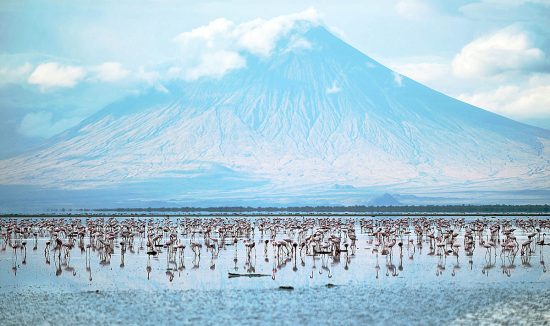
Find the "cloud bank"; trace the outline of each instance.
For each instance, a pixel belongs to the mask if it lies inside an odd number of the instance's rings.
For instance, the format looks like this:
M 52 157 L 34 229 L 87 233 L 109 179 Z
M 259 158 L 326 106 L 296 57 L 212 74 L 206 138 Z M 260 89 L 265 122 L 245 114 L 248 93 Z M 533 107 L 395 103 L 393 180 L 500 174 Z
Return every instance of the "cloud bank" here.
M 550 76 L 546 75 L 538 75 L 530 78 L 526 85 L 519 86 L 511 83 L 506 84 L 489 91 L 458 95 L 459 99 L 466 102 L 492 111 L 502 115 L 517 119 L 550 118 L 550 80 Z
M 517 27 L 511 26 L 498 31 L 492 34 L 478 38 L 465 46 L 455 57 L 452 64 L 453 70 L 456 75 L 462 77 L 469 77 L 492 76 L 500 74 L 519 71 L 520 72 L 535 70 L 543 66 L 546 62 L 546 57 L 543 51 L 535 46 L 527 33 L 521 30 Z
M 70 88 L 74 86 L 85 77 L 86 73 L 85 69 L 81 67 L 67 65 L 63 66 L 56 62 L 49 62 L 38 65 L 29 77 L 27 82 L 30 84 L 37 85 L 45 89 L 56 87 L 66 87 Z
M 533 36 L 530 32 L 517 25 L 512 25 L 478 38 L 465 45 L 452 61 L 452 69 L 455 76 L 475 82 L 496 85 L 490 89 L 480 90 L 458 94 L 457 98 L 471 104 L 514 119 L 550 118 L 550 74 L 548 74 L 550 63 L 543 46 L 537 45 Z
M 537 120 L 550 121 L 550 80 L 550 59 L 547 53 L 547 44 L 543 35 L 520 24 L 513 24 L 474 38 L 465 44 L 450 58 L 428 56 L 415 58 L 401 59 L 389 65 L 395 70 L 411 78 L 424 83 L 449 95 L 476 106 L 510 118 L 531 123 Z
M 224 18 L 217 19 L 204 26 L 198 27 L 190 31 L 179 34 L 173 39 L 181 47 L 182 55 L 179 65 L 171 68 L 173 74 L 186 80 L 194 80 L 204 77 L 211 77 L 218 78 L 230 71 L 246 67 L 246 54 L 262 57 L 270 57 L 277 47 L 278 41 L 292 31 L 302 28 L 301 23 L 306 22 L 310 25 L 319 23 L 319 15 L 315 9 L 311 8 L 299 13 L 276 17 L 268 20 L 259 18 L 245 23 L 237 24 Z M 303 38 L 293 35 L 284 51 L 310 48 L 311 44 Z
M 128 77 L 132 73 L 117 62 L 107 62 L 94 66 L 88 66 L 68 65 L 56 62 L 39 63 L 33 71 L 32 65 L 27 64 L 17 69 L 11 71 L 11 75 L 18 75 L 19 76 L 27 74 L 32 71 L 26 80 L 28 84 L 39 86 L 44 91 L 59 88 L 73 88 L 83 81 L 96 82 L 118 82 Z M 0 69 L 0 74 L 3 72 Z

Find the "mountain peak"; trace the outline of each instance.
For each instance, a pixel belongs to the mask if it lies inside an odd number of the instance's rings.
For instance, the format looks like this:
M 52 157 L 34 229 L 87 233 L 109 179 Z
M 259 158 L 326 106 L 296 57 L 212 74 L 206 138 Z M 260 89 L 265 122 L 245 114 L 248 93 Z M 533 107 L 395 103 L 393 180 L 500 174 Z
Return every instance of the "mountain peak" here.
M 240 203 L 262 198 L 268 203 L 283 203 L 298 199 L 304 203 L 332 200 L 331 204 L 360 202 L 366 193 L 438 194 L 452 188 L 455 193 L 477 191 L 516 191 L 526 189 L 545 189 L 550 181 L 550 132 L 518 123 L 453 99 L 395 73 L 342 41 L 321 25 L 310 20 L 286 17 L 267 21 L 259 20 L 243 24 L 221 21 L 179 36 L 177 40 L 185 50 L 199 54 L 200 60 L 180 63 L 183 80 L 168 86 L 169 94 L 152 92 L 112 104 L 39 151 L 0 161 L 0 189 L 9 194 L 12 188 L 21 185 L 43 189 L 77 189 L 102 200 L 128 200 L 128 190 L 132 192 L 132 200 L 161 200 L 191 204 L 205 196 L 217 201 Z M 349 185 L 344 199 L 335 194 L 343 192 L 336 185 Z M 38 191 L 36 196 L 50 198 L 47 192 Z

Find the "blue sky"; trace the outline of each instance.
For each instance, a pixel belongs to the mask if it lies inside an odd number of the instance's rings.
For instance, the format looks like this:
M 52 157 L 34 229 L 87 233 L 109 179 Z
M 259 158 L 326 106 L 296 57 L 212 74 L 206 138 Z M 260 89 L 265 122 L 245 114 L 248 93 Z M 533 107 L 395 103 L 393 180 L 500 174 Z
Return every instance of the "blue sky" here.
M 223 64 L 215 71 L 203 71 L 200 64 L 209 58 L 220 60 L 196 45 L 193 32 L 208 31 L 218 26 L 223 31 L 244 29 L 259 17 L 277 23 L 285 20 L 273 17 L 296 15 L 318 20 L 345 41 L 388 67 L 444 93 L 513 119 L 550 129 L 550 19 L 550 1 L 495 0 L 473 1 L 439 1 L 417 0 L 379 1 L 188 1 L 19 1 L 3 0 L 0 4 L 0 157 L 6 157 L 34 147 L 75 124 L 119 98 L 151 88 L 164 92 L 163 82 L 174 77 L 173 62 L 185 63 L 184 79 L 200 76 L 220 76 L 227 70 L 239 68 L 239 58 L 224 50 L 228 38 L 209 39 L 208 48 L 217 48 L 216 55 L 225 53 Z M 259 35 L 261 40 L 270 35 Z

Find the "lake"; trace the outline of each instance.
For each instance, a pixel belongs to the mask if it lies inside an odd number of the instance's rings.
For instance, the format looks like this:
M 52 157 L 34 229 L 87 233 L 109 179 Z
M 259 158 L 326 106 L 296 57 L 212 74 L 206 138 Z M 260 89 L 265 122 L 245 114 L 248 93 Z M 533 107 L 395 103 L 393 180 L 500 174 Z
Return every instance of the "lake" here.
M 543 240 L 550 227 L 548 217 L 460 217 L 276 217 L 209 217 L 200 218 L 185 217 L 5 219 L 1 220 L 0 275 L 0 316 L 4 325 L 41 324 L 231 324 L 368 324 L 428 325 L 439 324 L 550 324 L 550 278 L 545 265 L 550 257 L 549 239 Z

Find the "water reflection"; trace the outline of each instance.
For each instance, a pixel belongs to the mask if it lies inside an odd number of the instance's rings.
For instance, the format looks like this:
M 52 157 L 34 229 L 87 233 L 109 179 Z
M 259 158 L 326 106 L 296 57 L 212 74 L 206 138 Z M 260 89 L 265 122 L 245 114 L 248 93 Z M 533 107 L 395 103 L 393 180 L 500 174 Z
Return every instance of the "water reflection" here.
M 535 270 L 546 274 L 545 255 L 545 232 L 550 229 L 550 220 L 545 218 L 486 219 L 446 218 L 304 218 L 274 217 L 270 218 L 159 218 L 139 219 L 135 218 L 39 219 L 17 219 L 0 221 L 1 243 L 0 257 L 10 255 L 12 276 L 29 265 L 36 271 L 48 271 L 53 258 L 54 275 L 58 277 L 66 275 L 76 277 L 80 270 L 88 282 L 93 282 L 92 267 L 99 266 L 102 275 L 112 273 L 114 278 L 120 278 L 129 267 L 128 273 L 134 273 L 137 265 L 147 280 L 152 280 L 159 269 L 164 271 L 166 282 L 171 283 L 177 278 L 184 278 L 191 272 L 232 277 L 249 276 L 271 276 L 272 281 L 327 280 L 336 277 L 342 281 L 362 280 L 366 277 L 406 278 L 431 273 L 437 277 L 458 277 L 462 274 L 478 271 L 487 278 L 497 274 L 510 278 L 516 271 L 516 258 L 520 257 L 522 271 Z M 45 264 L 38 265 L 40 246 Z M 33 247 L 28 260 L 27 245 L 31 240 Z M 201 254 L 208 260 L 201 266 Z M 467 263 L 468 269 L 462 270 L 461 263 Z M 502 273 L 494 272 L 497 263 Z M 533 265 L 533 256 L 541 263 Z M 192 267 L 186 270 L 186 260 Z M 0 267 L 8 260 L 2 259 Z M 111 261 L 118 269 L 111 268 Z

